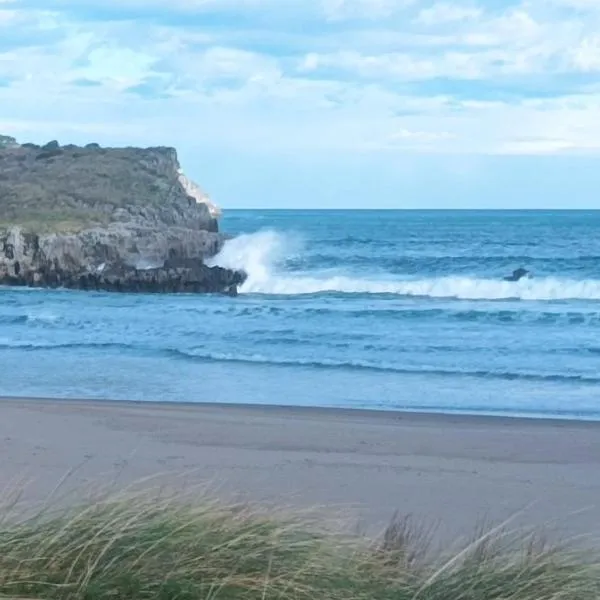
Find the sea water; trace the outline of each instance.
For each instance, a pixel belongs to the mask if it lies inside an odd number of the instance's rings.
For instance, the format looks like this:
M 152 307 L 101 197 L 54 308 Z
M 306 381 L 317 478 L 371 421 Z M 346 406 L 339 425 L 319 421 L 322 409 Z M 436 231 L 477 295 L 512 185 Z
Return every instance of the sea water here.
M 593 419 L 600 417 L 600 212 L 326 211 L 227 211 L 221 229 L 236 235 L 213 263 L 246 270 L 249 276 L 238 298 L 194 295 L 139 295 L 17 289 L 0 289 L 0 396 L 250 403 L 563 417 Z M 520 266 L 534 275 L 515 283 L 503 280 Z

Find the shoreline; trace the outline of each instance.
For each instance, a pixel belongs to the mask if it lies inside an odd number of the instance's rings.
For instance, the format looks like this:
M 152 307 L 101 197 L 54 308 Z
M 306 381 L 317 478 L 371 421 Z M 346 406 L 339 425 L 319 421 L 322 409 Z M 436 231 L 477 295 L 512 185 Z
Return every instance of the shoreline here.
M 0 398 L 0 480 L 6 489 L 12 482 L 28 480 L 23 499 L 32 503 L 43 501 L 61 482 L 61 491 L 78 494 L 91 485 L 128 486 L 157 476 L 162 484 L 200 486 L 216 493 L 216 498 L 303 510 L 321 507 L 370 532 L 380 532 L 396 511 L 427 525 L 439 526 L 436 538 L 443 542 L 470 537 L 480 522 L 496 524 L 512 518 L 511 527 L 547 527 L 561 538 L 585 535 L 600 540 L 600 423 L 588 422 L 297 407 L 125 401 L 95 401 Z
M 378 418 L 383 419 L 409 420 L 413 422 L 448 423 L 467 422 L 487 424 L 537 424 L 541 426 L 582 426 L 600 429 L 600 417 L 589 417 L 545 414 L 541 413 L 478 412 L 465 410 L 446 411 L 434 409 L 410 409 L 366 408 L 333 406 L 272 404 L 194 401 L 136 400 L 56 397 L 0 396 L 0 402 L 23 402 L 49 404 L 97 406 L 147 406 L 169 408 L 191 408 L 239 411 L 254 411 L 295 415 L 317 415 L 321 412 L 324 416 L 331 415 Z

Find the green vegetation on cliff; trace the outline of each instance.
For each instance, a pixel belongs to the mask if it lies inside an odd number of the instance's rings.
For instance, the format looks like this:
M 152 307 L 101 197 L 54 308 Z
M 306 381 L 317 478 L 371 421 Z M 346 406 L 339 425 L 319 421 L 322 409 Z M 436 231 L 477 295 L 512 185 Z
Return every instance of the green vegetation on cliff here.
M 181 497 L 174 499 L 160 495 L 138 494 L 91 503 L 76 510 L 49 512 L 17 523 L 6 517 L 0 525 L 0 594 L 6 598 L 107 600 L 111 599 L 136 600 L 282 600 L 597 600 L 600 596 L 600 571 L 594 556 L 588 554 L 585 561 L 575 555 L 551 549 L 525 536 L 502 534 L 483 536 L 464 550 L 438 559 L 428 558 L 426 539 L 417 535 L 403 522 L 395 521 L 378 542 L 325 532 L 325 528 L 305 525 L 288 518 L 267 517 L 243 507 L 229 507 L 207 502 L 184 503 Z
M 5 135 L 0 134 L 0 148 L 14 147 L 18 145 L 16 139 L 13 137 Z
M 144 148 L 103 148 L 96 144 L 80 147 L 72 145 L 60 146 L 55 140 L 43 146 L 31 144 L 18 145 L 13 138 L 3 135 L 0 139 L 0 226 L 18 225 L 35 233 L 79 231 L 96 226 L 104 227 L 113 222 L 135 222 L 150 226 L 174 226 L 215 231 L 216 223 L 211 217 L 206 206 L 198 203 L 188 196 L 179 181 L 179 165 L 175 149 L 166 147 Z

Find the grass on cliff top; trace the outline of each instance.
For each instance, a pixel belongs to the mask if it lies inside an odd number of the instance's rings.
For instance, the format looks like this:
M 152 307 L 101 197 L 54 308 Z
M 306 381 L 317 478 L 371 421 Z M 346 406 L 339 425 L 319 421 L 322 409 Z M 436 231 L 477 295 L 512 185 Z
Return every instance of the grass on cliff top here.
M 64 147 L 46 151 L 42 148 L 33 149 L 22 147 L 4 150 L 0 146 L 0 222 L 10 225 L 17 224 L 28 230 L 45 233 L 78 231 L 110 221 L 116 209 L 132 209 L 135 214 L 138 209 L 151 208 L 157 209 L 186 199 L 182 193 L 177 194 L 175 163 L 159 149 L 116 148 L 112 149 Z
M 43 513 L 19 522 L 5 514 L 0 524 L 0 596 L 5 598 L 54 599 L 272 600 L 279 599 L 310 600 L 589 600 L 600 598 L 600 565 L 588 555 L 585 561 L 575 553 L 549 548 L 529 536 L 497 531 L 484 535 L 462 551 L 428 559 L 426 536 L 416 535 L 406 521 L 395 520 L 380 540 L 342 536 L 299 519 L 263 515 L 244 506 L 227 506 L 207 501 L 188 502 L 148 493 L 139 493 L 91 502 L 82 507 Z

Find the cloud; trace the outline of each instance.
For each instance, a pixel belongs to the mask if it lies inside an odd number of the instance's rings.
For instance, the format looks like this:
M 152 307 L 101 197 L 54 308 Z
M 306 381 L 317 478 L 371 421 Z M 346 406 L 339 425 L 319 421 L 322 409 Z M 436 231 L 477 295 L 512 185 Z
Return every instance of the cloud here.
M 482 16 L 484 11 L 481 7 L 470 5 L 461 6 L 456 4 L 444 3 L 438 3 L 423 9 L 419 12 L 416 21 L 419 25 L 432 26 L 478 19 Z
M 332 20 L 365 19 L 371 21 L 390 17 L 412 6 L 416 0 L 323 0 L 322 6 L 327 19 Z
M 600 35 L 594 35 L 592 36 L 583 38 L 578 45 L 571 49 L 570 56 L 571 61 L 575 69 L 586 72 L 600 72 Z
M 586 154 L 600 152 L 600 21 L 599 3 L 586 0 L 459 0 L 455 2 L 420 0 L 309 0 L 285 3 L 280 0 L 19 0 L 0 0 L 0 109 L 2 129 L 19 137 L 62 138 L 86 142 L 90 136 L 104 143 L 167 143 L 190 147 L 197 143 L 237 153 L 308 153 L 461 155 Z

